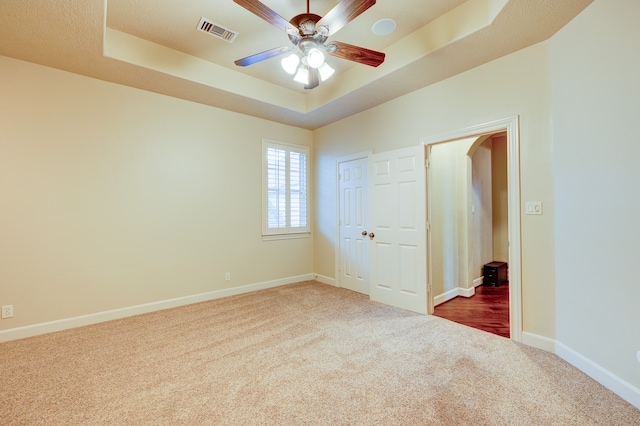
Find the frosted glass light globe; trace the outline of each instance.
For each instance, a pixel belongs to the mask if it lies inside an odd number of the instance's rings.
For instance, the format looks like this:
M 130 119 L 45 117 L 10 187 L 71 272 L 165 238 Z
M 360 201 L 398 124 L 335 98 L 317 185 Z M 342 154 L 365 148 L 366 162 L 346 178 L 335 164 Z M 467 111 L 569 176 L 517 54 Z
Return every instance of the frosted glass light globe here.
M 295 73 L 300 62 L 298 55 L 294 53 L 282 59 L 281 64 L 283 68 L 287 73 L 292 75 L 295 74 Z
M 320 76 L 322 81 L 326 81 L 328 79 L 334 74 L 335 70 L 325 62 L 320 66 L 319 70 Z
M 309 84 L 309 72 L 307 68 L 305 67 L 300 67 L 294 78 L 294 80 L 298 82 L 306 85 Z
M 315 68 L 319 68 L 324 62 L 324 55 L 320 50 L 316 48 L 311 48 L 307 54 L 307 62 L 310 67 Z

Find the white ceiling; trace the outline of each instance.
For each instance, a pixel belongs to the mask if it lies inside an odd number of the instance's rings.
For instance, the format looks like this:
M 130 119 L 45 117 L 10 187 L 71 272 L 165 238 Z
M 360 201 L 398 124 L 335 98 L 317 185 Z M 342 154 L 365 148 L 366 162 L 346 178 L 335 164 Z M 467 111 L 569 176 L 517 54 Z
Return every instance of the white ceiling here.
M 552 0 L 381 0 L 329 39 L 384 52 L 387 60 L 380 67 L 374 68 L 333 57 L 326 59 L 337 71 L 332 78 L 311 91 L 306 91 L 281 69 L 278 57 L 247 67 L 237 67 L 233 61 L 274 47 L 290 45 L 286 34 L 230 0 L 192 0 L 185 2 L 162 0 L 3 0 L 0 4 L 0 54 L 84 75 L 309 129 L 313 129 L 356 113 L 549 38 L 594 0 Z M 197 26 L 202 16 L 239 33 L 236 41 L 229 43 L 198 31 Z M 306 11 L 306 0 L 263 0 L 264 4 L 286 19 Z M 393 18 L 398 24 L 397 30 L 389 36 L 376 36 L 370 29 L 381 18 Z M 323 16 L 337 4 L 338 0 L 310 0 L 310 12 Z

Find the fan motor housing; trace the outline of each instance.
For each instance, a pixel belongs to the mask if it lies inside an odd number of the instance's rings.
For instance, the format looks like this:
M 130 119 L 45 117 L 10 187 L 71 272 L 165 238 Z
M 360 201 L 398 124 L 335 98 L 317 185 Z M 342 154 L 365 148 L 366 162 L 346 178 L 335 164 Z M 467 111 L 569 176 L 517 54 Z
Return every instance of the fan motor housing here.
M 312 35 L 315 31 L 315 24 L 323 18 L 319 15 L 308 13 L 304 13 L 294 16 L 289 22 L 300 30 L 300 35 Z

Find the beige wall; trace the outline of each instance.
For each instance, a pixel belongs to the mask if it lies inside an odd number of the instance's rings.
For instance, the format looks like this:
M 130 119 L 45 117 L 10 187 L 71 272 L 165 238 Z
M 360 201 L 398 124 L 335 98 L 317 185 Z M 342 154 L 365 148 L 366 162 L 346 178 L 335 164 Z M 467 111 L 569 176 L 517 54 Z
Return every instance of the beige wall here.
M 312 239 L 262 242 L 261 235 L 261 138 L 311 146 L 312 132 L 6 58 L 0 56 L 0 260 L 0 303 L 14 305 L 14 318 L 0 321 L 0 330 L 17 327 L 287 277 L 314 272 Z M 224 282 L 224 272 L 231 272 L 232 281 Z
M 433 145 L 430 154 L 429 189 L 429 207 L 431 214 L 431 261 L 432 269 L 431 273 L 433 297 L 437 298 L 448 292 L 461 288 L 465 289 L 470 287 L 468 266 L 467 262 L 470 257 L 468 217 L 467 207 L 468 203 L 470 177 L 468 151 L 477 138 L 472 138 L 463 140 Z
M 576 353 L 634 386 L 636 406 L 640 408 L 640 364 L 637 357 L 640 350 L 640 284 L 638 280 L 638 239 L 640 234 L 638 185 L 640 181 L 640 138 L 637 125 L 640 95 L 640 44 L 640 2 L 633 0 L 597 0 L 556 35 L 550 42 L 554 155 L 555 193 L 557 210 L 555 236 L 556 246 L 557 340 L 570 355 Z
M 471 161 L 472 167 L 471 198 L 470 215 L 471 229 L 470 244 L 471 248 L 470 277 L 469 287 L 473 285 L 473 280 L 483 277 L 483 265 L 494 260 L 493 251 L 493 215 L 492 192 L 492 138 L 487 138 L 483 141 L 478 141 L 479 145 L 472 149 Z
M 492 171 L 492 216 L 493 222 L 492 226 L 493 230 L 493 260 L 508 262 L 509 257 L 508 220 L 508 192 L 507 188 L 508 184 L 507 163 L 507 139 L 506 135 L 498 135 L 492 138 L 492 149 L 491 153 Z
M 466 128 L 475 125 L 520 115 L 521 199 L 543 201 L 546 213 L 541 216 L 522 216 L 522 256 L 523 322 L 524 330 L 542 336 L 555 338 L 555 304 L 553 226 L 553 186 L 549 111 L 550 97 L 548 66 L 548 45 L 543 43 L 505 57 L 315 131 L 316 179 L 316 199 L 315 272 L 331 277 L 335 275 L 336 200 L 335 161 L 340 156 L 368 150 L 380 152 L 418 144 L 421 138 Z

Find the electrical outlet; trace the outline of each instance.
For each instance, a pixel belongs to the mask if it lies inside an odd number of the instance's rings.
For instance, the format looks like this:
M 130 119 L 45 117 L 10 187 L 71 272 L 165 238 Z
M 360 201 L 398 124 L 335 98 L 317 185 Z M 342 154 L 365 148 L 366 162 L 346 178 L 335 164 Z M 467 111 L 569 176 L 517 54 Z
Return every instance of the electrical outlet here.
M 10 318 L 13 317 L 13 305 L 6 305 L 1 307 L 1 318 L 4 319 Z
M 226 272 L 225 275 L 225 281 L 229 281 L 231 280 L 231 276 L 230 272 Z
M 525 214 L 530 215 L 542 215 L 542 202 L 538 201 L 536 202 L 526 202 L 525 209 Z

